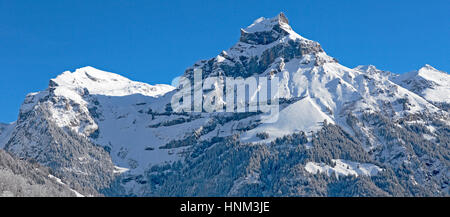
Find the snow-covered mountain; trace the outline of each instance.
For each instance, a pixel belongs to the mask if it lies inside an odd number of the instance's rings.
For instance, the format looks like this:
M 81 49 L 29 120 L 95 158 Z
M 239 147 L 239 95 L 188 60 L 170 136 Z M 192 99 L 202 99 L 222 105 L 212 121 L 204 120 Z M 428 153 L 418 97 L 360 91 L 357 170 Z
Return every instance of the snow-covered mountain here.
M 178 89 L 167 85 L 152 85 L 131 81 L 119 75 L 87 67 L 71 72 L 65 72 L 50 82 L 46 90 L 28 95 L 21 108 L 18 120 L 13 124 L 0 126 L 0 146 L 19 158 L 32 160 L 52 169 L 54 175 L 73 189 L 85 195 L 170 196 L 409 196 L 449 196 L 449 114 L 441 102 L 448 103 L 449 75 L 427 66 L 415 72 L 399 75 L 377 69 L 373 66 L 359 66 L 353 69 L 344 66 L 328 55 L 317 42 L 304 38 L 293 31 L 286 16 L 282 13 L 273 18 L 259 18 L 253 24 L 241 30 L 241 37 L 235 45 L 211 59 L 199 61 L 187 69 L 184 75 L 192 80 L 194 69 L 202 69 L 203 77 L 222 76 L 247 78 L 251 76 L 278 78 L 281 84 L 279 88 L 280 112 L 276 122 L 265 122 L 262 114 L 255 112 L 234 113 L 216 112 L 174 112 L 171 107 L 171 99 Z M 217 102 L 225 102 L 217 84 L 203 94 L 204 99 L 215 95 Z
M 402 86 L 415 93 L 421 96 L 425 99 L 433 103 L 441 103 L 450 104 L 450 76 L 448 73 L 440 71 L 427 64 L 418 70 L 417 71 L 413 71 L 399 75 L 393 79 L 395 81 Z
M 134 145 L 129 141 L 139 141 L 139 137 L 135 137 L 127 131 L 121 131 L 127 128 L 121 124 L 119 116 L 134 112 L 126 106 L 136 107 L 140 98 L 150 101 L 175 88 L 168 85 L 157 85 L 153 86 L 146 84 L 132 81 L 116 74 L 102 71 L 89 67 L 85 67 L 72 72 L 65 72 L 56 78 L 50 80 L 48 89 L 37 93 L 28 94 L 20 110 L 19 118 L 9 139 L 5 144 L 5 149 L 21 158 L 32 159 L 55 170 L 55 175 L 63 179 L 72 179 L 72 186 L 86 186 L 79 190 L 86 194 L 96 194 L 97 189 L 107 187 L 116 173 L 122 171 L 112 163 L 108 148 L 111 144 L 109 140 L 100 145 L 96 141 L 101 131 L 103 136 L 111 127 L 115 130 L 109 134 L 111 141 L 129 143 L 125 147 Z M 107 109 L 112 109 L 111 113 L 104 112 L 110 119 L 118 121 L 113 123 L 107 122 L 105 127 L 99 130 L 99 125 L 103 124 L 102 118 L 99 107 Z M 145 132 L 140 132 L 140 137 L 146 136 Z M 146 126 L 134 126 L 134 130 Z M 145 147 L 139 150 L 141 154 Z

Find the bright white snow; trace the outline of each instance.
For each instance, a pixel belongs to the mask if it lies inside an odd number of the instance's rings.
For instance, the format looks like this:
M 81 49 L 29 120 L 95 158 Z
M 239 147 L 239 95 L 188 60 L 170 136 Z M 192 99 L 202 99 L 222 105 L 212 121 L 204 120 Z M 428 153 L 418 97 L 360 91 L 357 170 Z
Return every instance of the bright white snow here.
M 147 96 L 157 96 L 162 95 L 174 89 L 174 87 L 167 85 L 157 85 L 153 86 L 148 84 L 130 80 L 117 74 L 103 71 L 88 66 L 78 69 L 74 72 L 67 71 L 52 80 L 61 87 L 65 87 L 59 93 L 63 95 L 68 94 L 74 94 L 67 91 L 70 90 L 80 93 L 85 88 L 88 90 L 90 94 L 112 96 L 123 96 L 135 94 L 141 94 Z M 70 95 L 76 97 L 78 96 Z
M 313 174 L 321 173 L 325 173 L 329 176 L 335 173 L 336 177 L 353 175 L 354 176 L 373 176 L 379 174 L 377 173 L 382 171 L 382 169 L 374 164 L 366 163 L 361 163 L 345 160 L 335 159 L 331 161 L 333 161 L 336 165 L 333 167 L 329 165 L 322 163 L 308 162 L 305 166 L 306 171 Z
M 318 106 L 309 96 L 303 99 L 290 105 L 286 108 L 281 111 L 278 117 L 274 116 L 274 124 L 271 119 L 269 123 L 265 123 L 252 130 L 248 131 L 242 138 L 243 141 L 253 141 L 257 140 L 256 135 L 258 133 L 268 133 L 270 138 L 267 140 L 270 141 L 276 138 L 302 131 L 308 133 L 311 131 L 316 131 L 321 128 L 323 121 L 325 120 L 329 123 L 335 123 L 330 117 L 320 110 Z

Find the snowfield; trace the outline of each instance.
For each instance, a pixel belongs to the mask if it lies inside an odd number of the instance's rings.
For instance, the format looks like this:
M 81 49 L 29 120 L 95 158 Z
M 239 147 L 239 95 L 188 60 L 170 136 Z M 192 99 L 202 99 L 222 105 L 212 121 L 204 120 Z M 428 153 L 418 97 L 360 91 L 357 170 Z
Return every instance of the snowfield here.
M 8 124 L 1 124 L 0 122 L 0 149 L 3 149 L 5 144 L 7 143 L 10 138 L 11 135 L 15 127 L 15 122 Z

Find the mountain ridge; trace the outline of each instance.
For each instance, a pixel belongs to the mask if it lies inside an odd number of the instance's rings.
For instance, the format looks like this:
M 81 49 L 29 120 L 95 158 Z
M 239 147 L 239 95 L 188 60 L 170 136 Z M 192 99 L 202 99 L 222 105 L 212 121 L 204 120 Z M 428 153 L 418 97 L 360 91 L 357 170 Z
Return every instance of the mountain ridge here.
M 185 76 L 191 78 L 194 69 L 202 69 L 204 78 L 217 76 L 242 77 L 259 76 L 280 79 L 280 119 L 272 125 L 264 123 L 261 114 L 249 112 L 241 113 L 178 113 L 171 110 L 170 102 L 177 89 L 166 85 L 150 85 L 133 81 L 118 75 L 87 67 L 64 73 L 51 80 L 46 90 L 28 95 L 22 105 L 18 119 L 4 144 L 5 150 L 21 158 L 34 161 L 48 167 L 70 187 L 85 195 L 130 196 L 301 196 L 378 196 L 449 195 L 448 181 L 449 171 L 449 113 L 443 107 L 423 97 L 422 89 L 411 89 L 399 75 L 379 70 L 374 66 L 359 66 L 353 69 L 344 66 L 326 54 L 319 43 L 303 38 L 292 30 L 285 15 L 282 13 L 273 18 L 260 18 L 242 31 L 241 39 L 228 50 L 211 59 L 199 61 L 185 71 Z M 219 86 L 214 86 L 215 91 L 203 92 L 203 97 L 225 97 L 219 94 Z M 347 183 L 358 183 L 361 188 L 353 189 Z M 445 82 L 441 87 L 449 88 Z

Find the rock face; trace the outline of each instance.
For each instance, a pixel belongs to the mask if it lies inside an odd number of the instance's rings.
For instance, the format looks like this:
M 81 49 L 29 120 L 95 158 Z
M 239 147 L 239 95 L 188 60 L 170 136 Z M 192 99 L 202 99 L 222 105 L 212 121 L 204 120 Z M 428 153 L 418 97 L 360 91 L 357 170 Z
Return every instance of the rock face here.
M 166 85 L 152 85 L 131 81 L 121 76 L 88 67 L 65 73 L 51 80 L 47 90 L 28 95 L 23 104 L 17 121 L 3 143 L 6 150 L 18 157 L 39 163 L 51 169 L 53 174 L 73 189 L 83 194 L 114 196 L 449 196 L 450 117 L 443 102 L 434 100 L 432 90 L 449 88 L 448 74 L 431 70 L 433 75 L 427 79 L 434 82 L 432 86 L 412 84 L 416 77 L 382 71 L 373 66 L 361 66 L 351 69 L 341 65 L 333 58 L 327 55 L 318 43 L 305 38 L 294 32 L 284 14 L 269 19 L 261 18 L 242 30 L 239 42 L 214 58 L 197 62 L 185 72 L 185 77 L 192 78 L 194 69 L 202 69 L 204 78 L 215 76 L 246 77 L 255 76 L 279 79 L 280 116 L 276 122 L 264 123 L 263 114 L 256 112 L 230 113 L 218 112 L 178 113 L 171 110 L 170 102 L 177 89 Z M 217 93 L 220 84 L 202 94 L 205 98 Z M 224 101 L 222 94 L 217 96 L 217 101 Z

